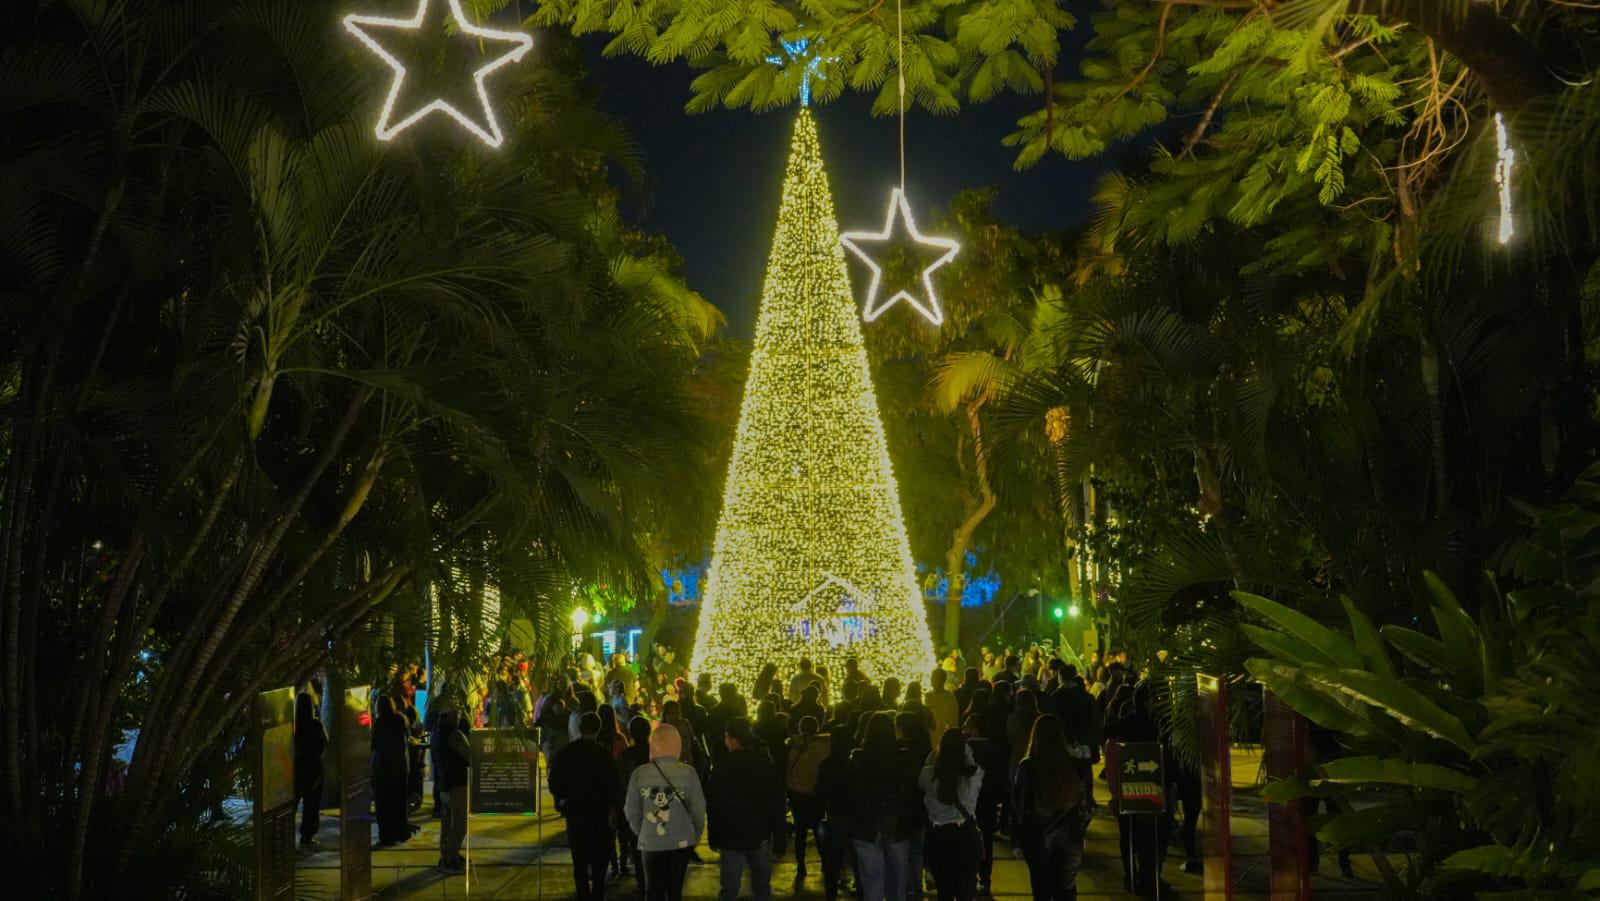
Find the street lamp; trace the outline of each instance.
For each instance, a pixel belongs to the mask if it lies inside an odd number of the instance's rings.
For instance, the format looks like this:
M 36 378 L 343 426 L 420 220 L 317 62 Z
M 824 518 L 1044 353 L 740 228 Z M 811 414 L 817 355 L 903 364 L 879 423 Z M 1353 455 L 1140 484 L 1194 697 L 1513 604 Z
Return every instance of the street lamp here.
M 586 627 L 590 620 L 590 615 L 588 609 L 581 607 L 576 607 L 571 614 L 571 621 L 575 632 L 580 632 Z

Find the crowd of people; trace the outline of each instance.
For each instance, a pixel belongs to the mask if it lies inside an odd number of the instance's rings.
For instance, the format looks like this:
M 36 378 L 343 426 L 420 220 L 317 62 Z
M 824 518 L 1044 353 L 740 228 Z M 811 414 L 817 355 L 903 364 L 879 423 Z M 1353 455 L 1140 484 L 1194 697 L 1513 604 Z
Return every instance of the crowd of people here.
M 608 883 L 633 876 L 648 899 L 677 898 L 701 840 L 718 853 L 723 898 L 736 898 L 746 881 L 754 898 L 770 898 L 774 860 L 793 853 L 797 883 L 819 864 L 826 898 L 853 892 L 865 901 L 921 897 L 926 889 L 942 899 L 969 899 L 989 893 L 998 840 L 1007 840 L 1026 862 L 1035 899 L 1072 898 L 1088 820 L 1096 812 L 1091 781 L 1105 741 L 1162 741 L 1136 673 L 1116 654 L 1088 679 L 1046 647 L 983 656 L 970 668 L 952 654 L 922 682 L 875 681 L 851 658 L 836 676 L 804 659 L 787 674 L 768 662 L 747 693 L 737 685 L 675 672 L 667 682 L 655 665 L 671 663 L 660 646 L 636 674 L 618 658 L 604 671 L 582 662 L 566 668 L 528 710 L 549 764 L 549 789 L 568 825 L 578 897 L 604 898 Z M 1130 889 L 1153 893 L 1158 874 L 1138 865 L 1132 824 L 1119 817 Z M 1193 867 L 1197 796 L 1184 804 L 1184 840 Z
M 659 644 L 635 666 L 619 653 L 603 668 L 589 654 L 573 657 L 536 693 L 527 661 L 512 651 L 495 662 L 494 677 L 455 697 L 430 698 L 425 719 L 417 715 L 416 693 L 426 687 L 426 671 L 413 664 L 398 665 L 373 699 L 372 786 L 380 846 L 408 841 L 417 831 L 407 815 L 422 805 L 425 759 L 432 769 L 434 814 L 441 818 L 440 870 L 461 873 L 471 728 L 533 728 L 546 763 L 549 791 L 566 823 L 577 896 L 602 899 L 611 885 L 630 878 L 649 899 L 678 898 L 702 841 L 718 854 L 723 899 L 736 898 L 746 880 L 755 899 L 770 898 L 774 861 L 792 853 L 798 883 L 819 865 L 826 899 L 853 893 L 864 901 L 913 898 L 968 899 L 989 895 L 998 845 L 1023 857 L 1036 899 L 1073 898 L 1087 825 L 1096 811 L 1092 782 L 1106 742 L 1163 741 L 1138 675 L 1121 654 L 1085 662 L 1088 676 L 1045 646 L 980 653 L 971 667 L 954 651 L 922 681 L 875 680 L 851 657 L 836 675 L 804 658 L 787 673 L 768 662 L 748 691 L 702 674 L 691 683 L 672 650 Z M 327 742 L 311 696 L 297 702 L 296 757 L 306 811 L 301 843 L 314 846 L 321 753 Z M 1128 816 L 1117 817 L 1128 889 L 1154 892 L 1172 823 L 1169 812 L 1158 821 L 1159 848 L 1141 850 Z M 1184 814 L 1180 834 L 1191 868 L 1197 867 L 1198 777 L 1179 771 L 1175 780 Z

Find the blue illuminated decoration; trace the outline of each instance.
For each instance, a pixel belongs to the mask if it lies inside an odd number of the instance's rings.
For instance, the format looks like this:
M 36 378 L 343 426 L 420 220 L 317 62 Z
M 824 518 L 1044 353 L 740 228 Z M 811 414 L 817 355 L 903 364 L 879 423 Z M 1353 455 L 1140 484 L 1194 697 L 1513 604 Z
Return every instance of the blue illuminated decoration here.
M 1001 576 L 991 565 L 982 573 L 977 571 L 979 564 L 977 554 L 969 549 L 965 555 L 965 579 L 962 592 L 961 604 L 963 608 L 984 606 L 995 600 L 1001 588 Z M 926 600 L 943 602 L 949 590 L 949 577 L 940 568 L 933 571 L 937 577 L 931 580 L 923 579 Z M 919 564 L 919 573 L 925 572 L 927 568 Z
M 788 624 L 786 631 L 791 638 L 807 643 L 822 642 L 836 649 L 864 641 L 877 635 L 880 629 L 876 619 L 868 614 L 876 607 L 877 593 L 865 594 L 855 585 L 830 573 L 824 573 L 823 582 L 794 606 L 793 613 L 798 617 Z
M 659 573 L 663 586 L 667 589 L 669 603 L 681 605 L 695 603 L 701 599 L 706 567 L 704 563 L 679 566 L 675 568 L 662 568 Z
M 804 65 L 800 93 L 800 102 L 802 106 L 809 106 L 811 95 L 811 81 L 814 76 L 818 80 L 826 79 L 819 68 L 824 58 L 806 54 L 811 45 L 811 38 L 798 38 L 791 41 L 780 39 L 779 43 L 785 54 L 781 56 L 775 55 L 767 58 L 767 62 L 781 68 L 798 60 L 803 60 Z

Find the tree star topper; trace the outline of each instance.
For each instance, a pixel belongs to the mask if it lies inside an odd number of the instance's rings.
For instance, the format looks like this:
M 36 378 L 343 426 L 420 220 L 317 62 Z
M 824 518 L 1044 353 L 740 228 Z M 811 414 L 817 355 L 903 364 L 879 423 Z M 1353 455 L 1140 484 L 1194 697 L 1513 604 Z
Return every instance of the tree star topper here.
M 485 84 L 487 77 L 502 67 L 520 61 L 533 47 L 532 37 L 524 33 L 484 28 L 474 24 L 463 13 L 460 0 L 448 0 L 451 15 L 463 34 L 490 41 L 515 45 L 499 56 L 491 59 L 474 72 L 474 81 L 482 109 L 483 125 L 441 98 L 436 99 L 397 122 L 392 122 L 394 108 L 407 76 L 406 67 L 368 32 L 368 28 L 385 29 L 419 30 L 425 20 L 430 0 L 419 0 L 415 15 L 409 20 L 374 16 L 350 15 L 344 19 L 345 28 L 387 63 L 393 71 L 394 78 L 376 128 L 376 137 L 387 142 L 434 111 L 445 113 L 490 147 L 500 147 L 504 137 L 489 100 Z
M 935 326 L 942 324 L 944 318 L 932 280 L 932 273 L 956 257 L 960 249 L 959 242 L 947 238 L 923 236 L 917 228 L 906 196 L 902 188 L 895 188 L 891 194 L 885 225 L 882 233 L 862 232 L 848 232 L 840 235 L 840 242 L 868 266 L 872 273 L 863 314 L 865 321 L 872 322 L 902 299 Z M 897 216 L 901 218 L 912 241 L 919 244 L 943 249 L 944 253 L 923 269 L 921 278 L 926 291 L 927 305 L 923 304 L 908 291 L 902 290 L 880 303 L 878 298 L 882 277 L 882 268 L 859 244 L 883 244 L 892 241 Z

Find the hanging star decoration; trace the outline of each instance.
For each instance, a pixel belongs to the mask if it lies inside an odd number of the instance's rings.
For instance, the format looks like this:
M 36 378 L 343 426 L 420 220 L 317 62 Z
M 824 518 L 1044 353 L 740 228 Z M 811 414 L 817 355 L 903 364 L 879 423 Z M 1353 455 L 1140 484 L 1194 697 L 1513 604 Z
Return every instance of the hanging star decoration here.
M 802 106 L 809 106 L 811 98 L 811 84 L 813 79 L 820 81 L 826 79 L 821 70 L 821 65 L 824 60 L 821 56 L 807 52 L 812 46 L 811 38 L 799 38 L 791 41 L 780 39 L 779 43 L 784 52 L 782 56 L 774 55 L 767 58 L 767 62 L 780 68 L 798 61 L 803 63 L 803 67 L 799 100 Z
M 840 235 L 840 242 L 870 268 L 872 274 L 863 313 L 864 321 L 871 322 L 902 300 L 935 326 L 941 325 L 944 317 L 931 275 L 958 255 L 961 247 L 957 241 L 948 238 L 924 236 L 916 226 L 907 197 L 901 188 L 895 188 L 891 193 L 885 225 L 882 233 L 862 232 L 847 232 Z M 922 270 L 921 279 L 926 292 L 925 304 L 908 291 L 901 290 L 884 301 L 879 300 L 883 267 L 863 249 L 862 244 L 886 245 L 893 242 L 897 218 L 902 221 L 912 243 L 940 249 L 944 252 Z
M 431 0 L 418 0 L 417 12 L 410 20 L 364 15 L 349 15 L 344 20 L 345 28 L 390 66 L 394 77 L 376 127 L 378 140 L 388 141 L 435 111 L 446 114 L 487 145 L 496 148 L 503 143 L 504 137 L 490 101 L 486 86 L 488 76 L 506 66 L 520 61 L 533 47 L 532 37 L 525 33 L 484 28 L 474 24 L 464 15 L 460 0 L 447 0 L 451 16 L 463 34 L 479 39 L 480 43 L 495 43 L 509 46 L 504 52 L 490 58 L 472 74 L 481 108 L 477 119 L 439 97 L 399 118 L 395 108 L 408 74 L 405 65 L 376 39 L 370 30 L 420 30 L 424 23 Z

